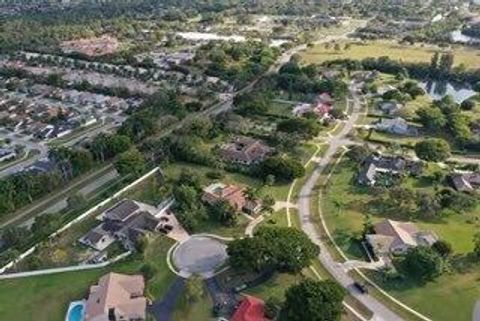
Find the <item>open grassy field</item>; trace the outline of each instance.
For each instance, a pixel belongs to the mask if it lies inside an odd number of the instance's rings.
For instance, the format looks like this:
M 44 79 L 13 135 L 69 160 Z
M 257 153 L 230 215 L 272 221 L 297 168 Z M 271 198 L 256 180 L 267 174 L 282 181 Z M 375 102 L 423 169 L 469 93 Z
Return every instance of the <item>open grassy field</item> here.
M 478 282 L 480 275 L 480 268 L 476 267 L 462 273 L 458 272 L 445 273 L 437 280 L 422 286 L 408 279 L 400 281 L 385 281 L 379 274 L 369 273 L 380 285 L 392 295 L 413 308 L 435 320 L 443 321 L 456 320 L 470 320 L 473 307 L 475 302 L 479 297 L 480 289 Z M 367 189 L 353 185 L 351 180 L 354 174 L 354 167 L 343 160 L 334 172 L 322 199 L 322 211 L 327 224 L 336 242 L 349 257 L 354 258 L 364 257 L 359 247 L 352 237 L 359 236 L 362 230 L 363 214 L 368 212 L 367 202 L 373 198 L 369 193 Z M 435 232 L 439 237 L 451 243 L 456 254 L 471 252 L 473 246 L 472 239 L 479 227 L 474 217 L 480 217 L 480 210 L 478 209 L 470 213 L 453 216 L 437 222 L 421 221 L 416 222 L 420 229 L 430 230 Z M 404 185 L 426 190 L 433 189 L 418 179 L 407 179 Z M 379 215 L 373 215 L 373 222 L 381 220 L 384 216 Z
M 369 41 L 364 43 L 356 42 L 341 42 L 341 50 L 335 50 L 333 45 L 326 49 L 324 44 L 320 44 L 308 49 L 301 54 L 304 63 L 319 63 L 330 60 L 347 58 L 356 59 L 361 59 L 371 57 L 376 57 L 387 56 L 394 60 L 400 60 L 410 62 L 430 62 L 432 56 L 435 51 L 445 51 L 437 47 L 426 45 L 417 45 L 413 46 L 399 45 L 398 43 L 390 41 Z M 455 57 L 454 64 L 459 65 L 463 64 L 468 68 L 480 68 L 480 56 L 478 51 L 468 48 L 460 47 L 455 49 Z M 349 49 L 344 49 L 346 43 L 351 45 Z
M 478 280 L 480 277 L 480 268 L 476 267 L 468 272 L 461 274 L 460 273 L 444 274 L 435 281 L 420 287 L 408 279 L 396 282 L 389 281 L 387 282 L 377 273 L 368 272 L 367 274 L 371 277 L 385 290 L 399 300 L 415 309 L 436 321 L 466 320 L 464 321 L 472 320 L 472 315 L 475 303 L 479 299 L 480 287 Z
M 141 258 L 131 258 L 123 262 L 120 262 L 107 268 L 84 271 L 72 272 L 0 281 L 0 320 L 31 321 L 59 321 L 64 320 L 66 310 L 70 301 L 77 300 L 84 298 L 88 292 L 89 287 L 97 282 L 99 277 L 111 271 L 130 274 L 138 273 L 142 263 Z M 144 262 L 149 262 L 157 267 L 158 271 L 154 278 L 147 283 L 147 296 L 156 298 L 162 295 L 167 288 L 174 276 L 167 267 L 165 258 L 167 250 L 173 242 L 162 235 L 151 242 L 145 253 Z

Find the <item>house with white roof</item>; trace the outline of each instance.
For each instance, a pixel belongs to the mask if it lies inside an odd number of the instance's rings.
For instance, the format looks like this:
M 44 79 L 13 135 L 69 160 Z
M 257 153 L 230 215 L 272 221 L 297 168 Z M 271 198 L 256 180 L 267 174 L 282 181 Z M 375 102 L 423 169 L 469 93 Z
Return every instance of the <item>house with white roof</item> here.
M 425 231 L 420 231 L 414 223 L 410 222 L 403 222 L 386 219 L 374 225 L 374 230 L 375 234 L 366 234 L 365 239 L 378 257 L 393 254 L 404 254 L 411 248 L 419 246 L 431 246 L 439 239 L 433 232 Z

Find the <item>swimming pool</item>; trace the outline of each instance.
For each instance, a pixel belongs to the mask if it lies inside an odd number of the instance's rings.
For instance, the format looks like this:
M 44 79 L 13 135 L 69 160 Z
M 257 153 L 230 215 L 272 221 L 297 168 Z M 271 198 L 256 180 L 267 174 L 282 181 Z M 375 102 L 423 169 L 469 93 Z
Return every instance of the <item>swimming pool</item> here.
M 84 315 L 83 317 L 84 311 L 84 305 L 83 301 L 76 301 L 70 303 L 69 307 L 65 321 L 83 321 L 84 319 Z

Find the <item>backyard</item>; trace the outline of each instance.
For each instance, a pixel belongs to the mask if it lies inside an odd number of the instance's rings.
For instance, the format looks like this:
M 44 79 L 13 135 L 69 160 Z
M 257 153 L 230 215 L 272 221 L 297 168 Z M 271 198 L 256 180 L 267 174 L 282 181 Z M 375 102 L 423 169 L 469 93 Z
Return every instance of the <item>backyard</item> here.
M 133 257 L 106 268 L 75 272 L 70 272 L 0 281 L 0 312 L 3 320 L 28 321 L 58 321 L 63 320 L 70 301 L 81 299 L 87 295 L 89 287 L 97 282 L 100 277 L 109 272 L 130 273 L 128 274 L 138 273 L 143 263 L 139 257 Z M 164 236 L 159 236 L 150 242 L 145 252 L 145 256 L 143 260 L 157 267 L 157 275 L 147 283 L 147 296 L 156 298 L 162 295 L 174 277 L 168 268 L 165 260 L 166 254 L 173 242 Z

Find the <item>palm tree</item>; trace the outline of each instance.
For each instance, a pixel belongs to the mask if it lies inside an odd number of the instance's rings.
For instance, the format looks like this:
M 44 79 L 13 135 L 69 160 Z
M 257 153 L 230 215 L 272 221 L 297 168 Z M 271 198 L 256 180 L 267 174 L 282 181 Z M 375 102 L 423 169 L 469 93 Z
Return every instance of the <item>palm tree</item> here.
M 346 204 L 342 203 L 344 202 L 338 199 L 335 199 L 333 202 L 334 205 L 337 210 L 337 215 L 339 215 L 343 209 L 345 205 Z

